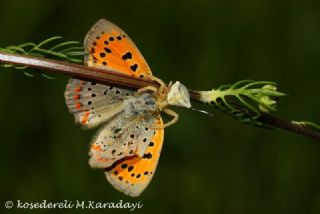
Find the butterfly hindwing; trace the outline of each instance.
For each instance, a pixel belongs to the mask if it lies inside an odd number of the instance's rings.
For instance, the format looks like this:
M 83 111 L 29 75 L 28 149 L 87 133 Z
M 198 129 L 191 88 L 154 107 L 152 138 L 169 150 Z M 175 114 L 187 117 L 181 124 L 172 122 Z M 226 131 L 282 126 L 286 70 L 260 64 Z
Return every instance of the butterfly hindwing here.
M 112 167 L 105 169 L 105 173 L 108 180 L 115 188 L 124 193 L 130 196 L 136 197 L 140 195 L 149 184 L 155 172 L 158 162 L 163 143 L 164 135 L 164 129 L 156 129 L 151 137 L 148 142 L 148 146 L 145 151 L 142 157 L 137 155 L 135 156 L 122 159 L 114 164 Z M 163 123 L 159 115 L 154 121 L 154 126 L 162 127 Z
M 153 123 L 154 119 L 153 117 L 146 118 L 144 121 L 141 121 L 141 117 L 139 115 L 131 114 L 127 114 L 124 112 L 118 115 L 103 127 L 94 139 L 91 145 L 89 154 L 90 158 L 89 163 L 92 168 L 105 168 L 109 167 L 117 161 L 121 159 L 137 155 L 142 157 L 154 133 L 154 131 L 149 128 Z
M 102 19 L 97 22 L 87 34 L 84 43 L 84 47 L 87 54 L 85 58 L 85 62 L 88 66 L 93 67 L 103 68 L 112 70 L 129 75 L 132 75 L 136 77 L 147 78 L 151 75 L 151 71 L 148 65 L 138 49 L 126 33 L 117 26 L 106 20 Z

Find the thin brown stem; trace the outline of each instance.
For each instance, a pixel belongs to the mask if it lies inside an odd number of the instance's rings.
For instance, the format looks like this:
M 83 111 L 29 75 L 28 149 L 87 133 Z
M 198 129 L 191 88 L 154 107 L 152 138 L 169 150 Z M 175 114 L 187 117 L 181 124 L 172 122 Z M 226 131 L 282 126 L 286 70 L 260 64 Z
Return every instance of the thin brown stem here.
M 296 124 L 295 124 L 290 121 L 285 120 L 280 118 L 273 115 L 263 113 L 258 119 L 258 120 L 262 122 L 278 128 L 292 132 L 294 132 L 301 135 L 306 136 L 315 140 L 320 141 L 320 132 L 314 131 L 303 126 Z
M 63 74 L 70 76 L 86 79 L 93 80 L 105 84 L 114 85 L 123 87 L 128 88 L 141 88 L 147 86 L 153 86 L 158 88 L 160 86 L 157 82 L 136 78 L 132 76 L 124 75 L 120 73 L 109 70 L 95 68 L 66 62 L 55 60 L 36 57 L 27 56 L 18 54 L 12 54 L 0 52 L 0 64 L 10 64 L 26 66 L 44 71 L 47 71 L 52 73 Z
M 63 74 L 84 79 L 93 80 L 104 84 L 113 85 L 120 87 L 137 89 L 142 88 L 148 86 L 159 87 L 159 84 L 157 82 L 136 78 L 132 76 L 125 75 L 115 72 L 111 70 L 99 69 L 86 66 L 69 63 L 56 60 L 47 59 L 28 56 L 17 54 L 11 54 L 3 52 L 0 52 L 0 64 L 9 64 L 26 66 L 44 71 L 47 71 L 52 73 Z M 271 126 L 292 132 L 320 141 L 320 133 L 307 128 L 308 127 L 301 126 L 275 116 L 267 114 L 263 114 L 257 119 L 262 122 Z M 190 94 L 192 100 L 196 102 L 200 102 L 199 95 L 196 90 L 189 90 Z
M 262 114 L 257 118 L 257 121 L 267 124 L 272 127 L 292 132 L 311 138 L 315 140 L 320 141 L 320 132 L 315 131 L 308 128 L 291 122 L 292 121 L 285 120 L 274 115 L 264 113 L 260 113 Z M 200 94 L 197 91 L 193 90 L 189 90 L 190 95 L 191 99 L 197 102 L 199 102 L 200 98 Z M 249 114 L 248 109 L 245 109 L 237 104 L 233 102 L 233 100 L 229 98 L 225 98 L 228 99 L 228 102 L 233 103 L 234 106 L 237 106 L 237 109 L 240 111 L 246 112 L 246 114 Z

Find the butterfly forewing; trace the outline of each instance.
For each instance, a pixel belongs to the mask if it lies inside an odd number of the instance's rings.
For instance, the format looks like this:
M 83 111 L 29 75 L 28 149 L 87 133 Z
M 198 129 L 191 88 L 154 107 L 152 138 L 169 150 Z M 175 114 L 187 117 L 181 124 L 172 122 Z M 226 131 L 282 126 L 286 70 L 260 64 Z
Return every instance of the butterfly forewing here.
M 85 50 L 88 54 L 85 59 L 88 66 L 97 67 L 101 67 L 113 69 L 119 72 L 134 76 L 143 78 L 147 78 L 151 75 L 151 71 L 148 65 L 138 49 L 125 32 L 115 25 L 107 20 L 101 19 L 96 23 L 88 33 L 85 39 L 84 46 Z

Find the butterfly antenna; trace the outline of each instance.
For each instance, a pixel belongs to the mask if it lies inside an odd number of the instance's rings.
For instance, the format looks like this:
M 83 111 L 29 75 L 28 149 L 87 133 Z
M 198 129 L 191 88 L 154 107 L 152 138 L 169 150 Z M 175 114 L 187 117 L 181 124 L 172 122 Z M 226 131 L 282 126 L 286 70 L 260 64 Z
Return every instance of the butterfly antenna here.
M 213 117 L 213 114 L 208 112 L 204 110 L 198 109 L 192 107 L 191 110 L 205 114 L 211 117 Z

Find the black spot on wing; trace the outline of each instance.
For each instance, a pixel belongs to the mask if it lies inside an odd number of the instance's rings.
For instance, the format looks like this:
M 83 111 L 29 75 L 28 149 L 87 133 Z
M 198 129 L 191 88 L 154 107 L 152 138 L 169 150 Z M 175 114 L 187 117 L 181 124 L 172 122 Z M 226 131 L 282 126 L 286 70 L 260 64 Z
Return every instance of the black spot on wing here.
M 122 57 L 123 60 L 132 59 L 132 53 L 130 52 L 126 52 L 128 53 L 125 53 Z
M 135 62 L 135 64 L 130 66 L 130 68 L 132 71 L 136 71 L 138 68 L 138 66 Z
M 128 168 L 128 172 L 132 171 L 134 167 L 135 166 L 129 166 Z
M 152 154 L 151 153 L 147 153 L 143 155 L 143 158 L 146 159 L 151 159 L 152 158 Z
M 112 52 L 111 49 L 107 48 L 104 48 L 105 52 L 107 53 L 111 53 Z

